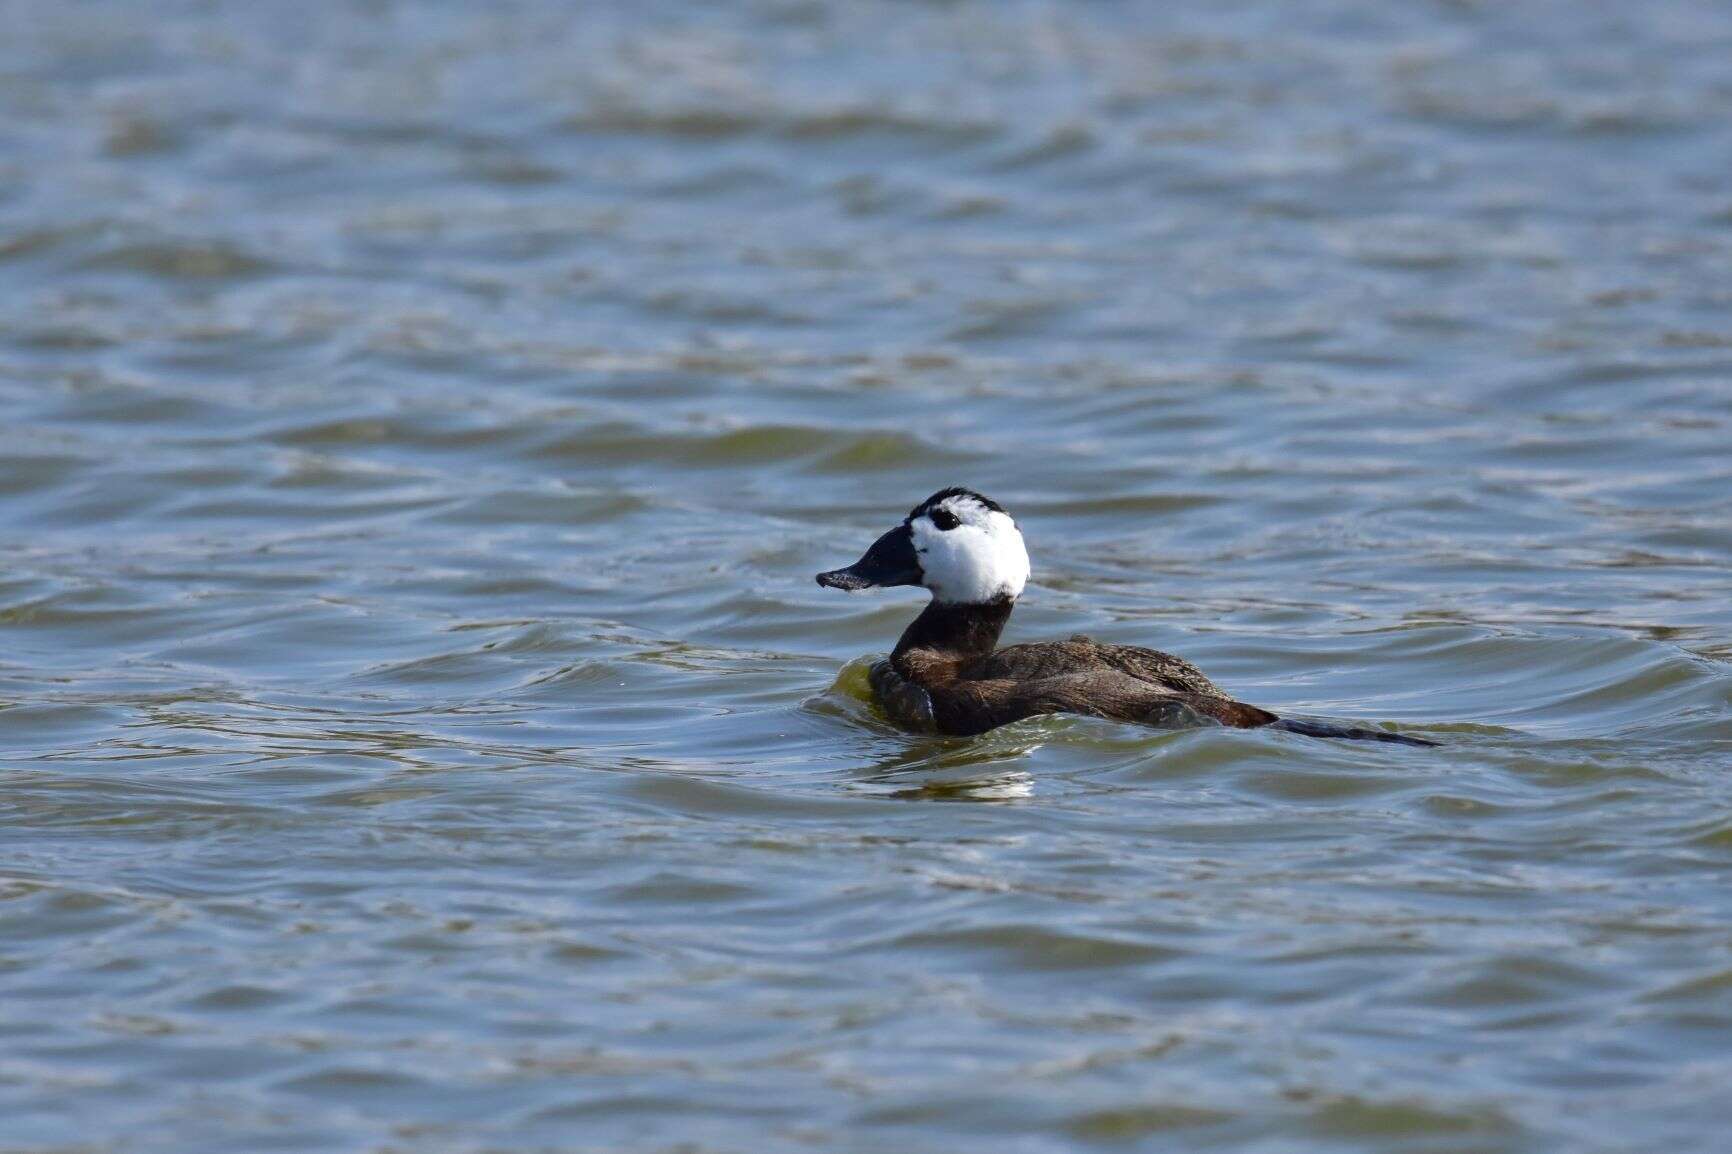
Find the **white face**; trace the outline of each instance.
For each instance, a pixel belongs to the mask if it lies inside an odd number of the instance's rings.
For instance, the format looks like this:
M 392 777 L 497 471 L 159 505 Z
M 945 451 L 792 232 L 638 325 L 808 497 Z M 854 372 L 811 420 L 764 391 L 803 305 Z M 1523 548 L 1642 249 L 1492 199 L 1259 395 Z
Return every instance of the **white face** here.
M 908 522 L 923 575 L 923 584 L 939 601 L 953 603 L 987 603 L 1007 596 L 1013 599 L 1021 594 L 1031 569 L 1020 531 L 1008 514 L 988 508 L 970 496 L 954 496 Z

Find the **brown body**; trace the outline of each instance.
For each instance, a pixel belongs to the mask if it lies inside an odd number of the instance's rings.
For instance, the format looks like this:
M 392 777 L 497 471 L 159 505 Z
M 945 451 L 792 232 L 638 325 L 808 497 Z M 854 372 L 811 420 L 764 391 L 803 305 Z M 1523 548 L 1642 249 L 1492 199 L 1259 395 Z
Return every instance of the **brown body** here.
M 1267 726 L 1279 720 L 1274 713 L 1230 699 L 1194 666 L 1172 655 L 1140 647 L 1107 645 L 1080 635 L 1058 642 L 995 646 L 1015 602 L 1008 598 L 988 604 L 951 605 L 935 601 L 907 628 L 890 657 L 874 666 L 870 683 L 890 718 L 907 728 L 953 735 L 973 735 L 1034 715 L 1071 713 L 1164 727 L 1217 723 L 1242 728 Z

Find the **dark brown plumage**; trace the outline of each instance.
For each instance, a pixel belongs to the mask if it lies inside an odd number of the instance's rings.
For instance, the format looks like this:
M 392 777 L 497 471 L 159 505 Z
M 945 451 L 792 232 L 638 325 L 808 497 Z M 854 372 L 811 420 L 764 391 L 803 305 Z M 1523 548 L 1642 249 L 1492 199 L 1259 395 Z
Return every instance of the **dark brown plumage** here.
M 1008 598 L 986 605 L 950 605 L 934 602 L 908 627 L 890 658 L 875 665 L 870 678 L 875 694 L 892 719 L 907 728 L 954 735 L 974 735 L 1026 717 L 1054 713 L 1071 713 L 1166 727 L 1217 723 L 1237 727 L 1264 726 L 1279 720 L 1274 713 L 1229 698 L 1190 663 L 1166 653 L 1139 647 L 1107 645 L 1079 635 L 1065 641 L 994 647 L 1015 603 Z

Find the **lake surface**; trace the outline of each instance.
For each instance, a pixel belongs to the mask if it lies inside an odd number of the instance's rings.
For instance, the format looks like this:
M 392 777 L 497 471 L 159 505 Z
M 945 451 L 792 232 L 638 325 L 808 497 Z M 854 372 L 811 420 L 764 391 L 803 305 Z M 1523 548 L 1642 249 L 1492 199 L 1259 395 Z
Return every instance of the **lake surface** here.
M 1628 1152 L 1724 1151 L 1732 1099 L 1732 7 L 1705 3 L 1214 3 L 282 4 L 0 1 L 0 1148 L 8 1153 L 883 1151 Z M 919 607 L 913 590 L 846 596 L 814 585 L 936 487 L 959 482 L 1005 502 L 1026 532 L 1036 573 L 1006 639 L 1088 634 L 1182 653 L 1244 701 L 1432 737 L 1437 750 L 1049 717 L 967 741 L 902 736 L 872 713 L 863 672 Z

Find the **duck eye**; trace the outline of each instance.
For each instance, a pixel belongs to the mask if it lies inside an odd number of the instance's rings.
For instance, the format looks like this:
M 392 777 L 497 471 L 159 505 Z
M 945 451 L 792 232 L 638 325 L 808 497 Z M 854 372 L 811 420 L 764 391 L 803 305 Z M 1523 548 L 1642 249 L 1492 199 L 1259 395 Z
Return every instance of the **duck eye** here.
M 940 507 L 930 512 L 930 518 L 935 526 L 942 531 L 952 530 L 960 524 L 960 520 L 956 514 L 947 508 Z

